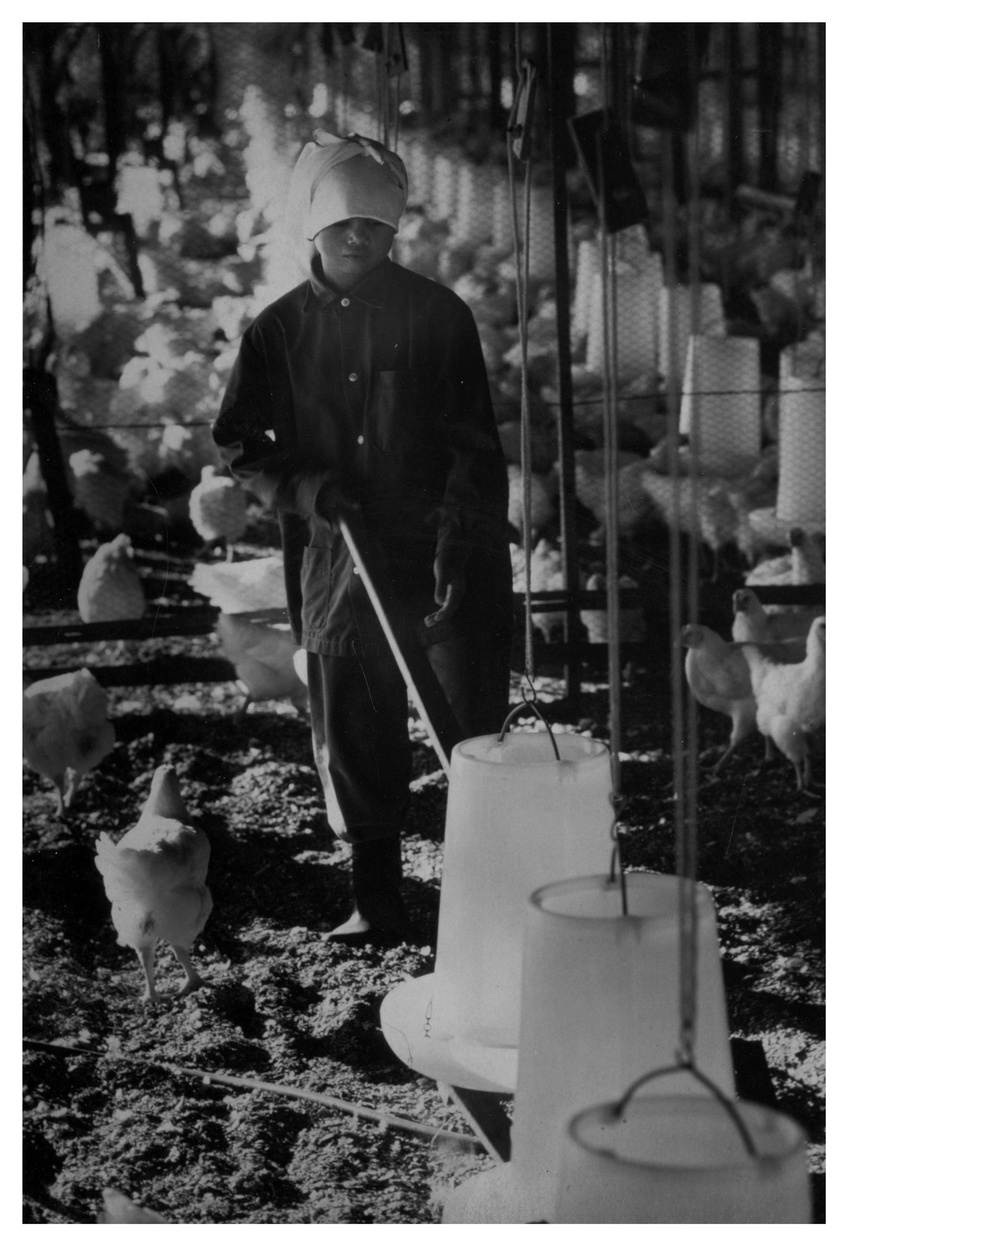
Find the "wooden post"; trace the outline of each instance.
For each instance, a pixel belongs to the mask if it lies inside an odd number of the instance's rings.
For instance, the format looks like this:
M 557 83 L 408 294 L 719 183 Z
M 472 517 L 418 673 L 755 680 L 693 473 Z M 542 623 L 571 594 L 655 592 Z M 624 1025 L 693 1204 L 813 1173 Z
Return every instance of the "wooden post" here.
M 579 569 L 576 522 L 576 499 L 570 330 L 571 302 L 568 244 L 568 205 L 566 172 L 570 157 L 571 139 L 567 123 L 573 111 L 572 89 L 576 27 L 569 23 L 548 23 L 547 28 L 547 72 L 546 93 L 549 116 L 553 174 L 556 320 L 558 363 L 558 453 L 560 469 L 560 518 L 564 574 L 567 602 L 567 640 L 581 639 L 583 630 L 579 617 Z M 580 693 L 580 660 L 577 652 L 571 647 L 564 671 L 567 700 L 572 704 Z
M 819 104 L 819 173 L 825 174 L 826 111 L 825 42 L 825 23 L 818 23 L 818 65 L 817 69 Z
M 503 30 L 501 23 L 486 23 L 489 91 L 489 133 L 494 137 L 505 134 L 506 115 L 502 102 L 502 85 L 503 69 L 502 52 Z
M 744 181 L 742 66 L 742 58 L 740 52 L 739 23 L 725 23 L 724 28 L 724 82 L 726 97 L 725 126 L 724 134 L 726 175 L 725 182 L 725 204 L 727 219 L 732 220 L 735 188 Z
M 29 411 L 42 475 L 47 489 L 49 507 L 53 518 L 57 558 L 66 603 L 75 601 L 75 594 L 82 572 L 82 559 L 74 531 L 73 505 L 56 426 L 56 414 L 59 408 L 55 378 L 41 367 L 28 365 L 23 373 L 24 405 Z
M 105 137 L 104 147 L 107 155 L 111 181 L 113 182 L 118 161 L 125 147 L 126 121 L 126 101 L 124 87 L 125 67 L 121 53 L 127 30 L 126 25 L 121 23 L 99 23 L 96 27 L 100 53 L 101 75 Z
M 758 28 L 758 97 L 760 140 L 759 183 L 761 189 L 775 191 L 779 189 L 778 140 L 782 87 L 781 76 L 783 29 L 782 23 L 759 23 Z

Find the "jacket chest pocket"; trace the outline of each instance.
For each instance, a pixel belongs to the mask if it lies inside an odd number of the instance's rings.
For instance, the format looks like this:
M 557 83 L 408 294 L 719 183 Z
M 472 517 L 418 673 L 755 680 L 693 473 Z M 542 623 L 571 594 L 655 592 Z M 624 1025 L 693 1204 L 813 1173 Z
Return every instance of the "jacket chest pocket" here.
M 419 436 L 420 421 L 418 375 L 414 369 L 407 368 L 377 372 L 373 375 L 369 411 L 369 419 L 372 439 L 377 448 L 384 453 L 406 452 Z

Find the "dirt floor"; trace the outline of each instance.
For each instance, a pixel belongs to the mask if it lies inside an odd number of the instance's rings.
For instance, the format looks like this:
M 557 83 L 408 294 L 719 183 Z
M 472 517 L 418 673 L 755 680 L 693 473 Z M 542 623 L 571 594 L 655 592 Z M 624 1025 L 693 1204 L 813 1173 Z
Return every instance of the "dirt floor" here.
M 53 787 L 24 767 L 24 1222 L 93 1222 L 109 1186 L 178 1223 L 434 1223 L 447 1190 L 491 1160 L 447 1136 L 434 1138 L 274 1091 L 281 1088 L 311 1091 L 447 1132 L 471 1135 L 462 1114 L 443 1101 L 435 1084 L 402 1066 L 381 1036 L 378 1006 L 403 977 L 433 971 L 446 792 L 444 776 L 414 717 L 414 793 L 405 839 L 405 894 L 417 932 L 412 944 L 347 948 L 328 937 L 349 906 L 348 853 L 327 831 L 305 723 L 286 703 L 257 705 L 239 722 L 235 684 L 118 689 L 111 693 L 117 745 L 85 780 L 64 823 L 58 821 Z M 763 764 L 761 739 L 746 742 L 717 779 L 707 768 L 728 735 L 728 720 L 704 710 L 700 716 L 699 874 L 716 901 L 732 1034 L 762 1043 L 777 1104 L 807 1130 L 817 1222 L 824 1217 L 824 806 L 796 792 L 792 768 L 782 759 Z M 118 838 L 135 823 L 156 765 L 175 765 L 192 818 L 211 839 L 210 884 L 215 907 L 194 954 L 208 985 L 185 997 L 143 1006 L 139 965 L 132 951 L 117 944 L 93 850 L 100 831 Z M 671 872 L 675 868 L 667 646 L 630 666 L 624 692 L 621 836 L 627 868 Z M 167 651 L 217 653 L 214 637 L 25 651 L 27 666 L 143 661 Z M 558 679 L 539 679 L 549 721 L 607 738 L 607 689 L 596 666 L 576 707 L 568 708 Z M 168 556 L 162 591 L 181 598 L 190 558 Z M 182 973 L 164 946 L 157 961 L 160 982 L 180 985 Z M 272 1089 L 220 1083 L 204 1073 L 267 1083 Z M 73 616 L 30 612 L 26 622 Z

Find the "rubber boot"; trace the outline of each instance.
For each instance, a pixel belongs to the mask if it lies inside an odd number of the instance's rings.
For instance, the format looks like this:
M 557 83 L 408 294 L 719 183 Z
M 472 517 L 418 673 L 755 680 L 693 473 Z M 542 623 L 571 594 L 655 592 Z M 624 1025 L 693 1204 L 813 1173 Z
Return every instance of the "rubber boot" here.
M 402 872 L 401 845 L 399 835 L 352 845 L 352 891 L 354 908 L 348 919 L 333 931 L 332 936 L 340 940 L 369 940 L 374 937 L 399 941 L 405 940 L 409 932 L 409 926 L 401 894 Z

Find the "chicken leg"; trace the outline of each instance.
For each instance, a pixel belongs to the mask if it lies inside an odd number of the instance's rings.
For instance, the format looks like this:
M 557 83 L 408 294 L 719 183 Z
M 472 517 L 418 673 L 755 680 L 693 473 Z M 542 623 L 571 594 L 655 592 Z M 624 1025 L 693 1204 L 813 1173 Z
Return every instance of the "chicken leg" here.
M 185 948 L 171 944 L 171 949 L 174 955 L 184 970 L 187 979 L 185 985 L 181 987 L 175 996 L 182 997 L 205 984 L 204 979 L 200 977 L 195 968 L 188 952 Z
M 819 784 L 813 784 L 811 769 L 811 757 L 807 741 L 805 753 L 803 757 L 801 775 L 796 771 L 800 779 L 799 788 L 802 793 L 812 798 L 823 799 L 822 791 L 815 790 Z
M 737 706 L 734 712 L 733 727 L 728 745 L 714 766 L 712 771 L 716 776 L 738 745 L 752 733 L 756 726 L 755 711 L 752 700 L 748 708 Z
M 135 947 L 136 954 L 139 959 L 146 982 L 146 987 L 140 998 L 142 1002 L 157 1003 L 162 1001 L 162 997 L 156 989 L 154 978 L 154 964 L 155 944 Z
M 65 807 L 69 807 L 76 793 L 80 780 L 81 776 L 75 769 L 69 768 L 66 772 L 67 776 L 65 798 Z

